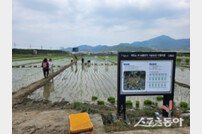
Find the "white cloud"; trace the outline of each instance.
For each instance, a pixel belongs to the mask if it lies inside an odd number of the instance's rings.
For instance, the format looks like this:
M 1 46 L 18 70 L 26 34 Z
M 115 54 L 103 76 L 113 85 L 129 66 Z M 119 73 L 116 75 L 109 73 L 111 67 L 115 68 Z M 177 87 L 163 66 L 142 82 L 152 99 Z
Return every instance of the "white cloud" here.
M 96 45 L 100 44 L 111 45 L 117 44 L 123 42 L 132 42 L 138 40 L 143 40 L 164 34 L 177 38 L 186 38 L 190 36 L 189 33 L 190 22 L 189 11 L 190 7 L 189 0 L 112 0 L 34 0 L 13 0 L 13 41 L 24 46 L 28 46 L 28 44 L 32 44 L 38 46 L 45 44 L 52 47 L 59 47 L 63 46 L 65 47 L 74 46 L 82 44 Z

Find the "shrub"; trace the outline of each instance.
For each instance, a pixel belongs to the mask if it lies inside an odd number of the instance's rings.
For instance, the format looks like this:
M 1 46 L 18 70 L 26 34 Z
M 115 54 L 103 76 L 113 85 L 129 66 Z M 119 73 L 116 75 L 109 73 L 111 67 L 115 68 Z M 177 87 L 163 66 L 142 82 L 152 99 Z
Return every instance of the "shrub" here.
M 180 102 L 180 107 L 187 108 L 188 104 L 185 102 Z
M 96 96 L 92 96 L 92 101 L 94 101 L 98 99 L 98 97 Z
M 75 102 L 73 106 L 74 109 L 79 110 L 82 112 L 94 113 L 98 113 L 98 109 L 96 109 L 92 107 L 88 106 L 84 106 L 83 104 L 79 102 Z
M 143 113 L 147 116 L 149 117 L 153 117 L 155 112 L 150 108 L 148 107 L 144 107 L 143 109 Z
M 186 120 L 186 125 L 189 126 L 190 126 L 190 120 L 188 120 L 187 122 Z
M 131 100 L 127 100 L 126 103 L 126 107 L 128 107 L 132 108 L 133 104 Z
M 113 97 L 108 97 L 108 101 L 113 104 L 115 103 L 115 98 Z
M 150 100 L 145 100 L 144 103 L 146 105 L 151 105 L 152 103 L 152 101 Z
M 140 101 L 136 101 L 136 108 L 139 108 Z
M 99 105 L 104 105 L 104 101 L 100 100 L 98 100 L 97 103 Z
M 159 101 L 163 100 L 163 96 L 158 96 L 155 98 Z

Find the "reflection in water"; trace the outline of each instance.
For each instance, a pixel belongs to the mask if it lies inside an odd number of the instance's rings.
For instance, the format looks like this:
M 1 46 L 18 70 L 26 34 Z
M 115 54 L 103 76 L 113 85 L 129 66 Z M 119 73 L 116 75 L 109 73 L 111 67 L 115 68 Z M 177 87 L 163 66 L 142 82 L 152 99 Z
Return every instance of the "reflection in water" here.
M 74 71 L 73 64 L 71 67 L 71 71 L 73 72 Z
M 108 72 L 108 65 L 105 65 L 105 71 Z
M 98 67 L 95 63 L 94 65 L 94 72 L 97 72 L 98 71 Z
M 44 88 L 43 95 L 45 99 L 48 99 L 50 95 L 50 94 L 54 89 L 54 84 L 53 79 L 49 81 L 44 85 Z
M 78 70 L 77 65 L 76 63 L 75 68 L 75 74 L 76 74 Z
M 84 69 L 84 64 L 82 64 L 82 72 Z
M 182 71 L 186 70 L 182 67 L 182 68 L 179 69 Z
M 40 100 L 41 99 L 45 99 L 45 95 L 51 102 L 61 101 L 63 99 L 72 103 L 76 101 L 84 102 L 88 102 L 91 101 L 91 96 L 95 95 L 99 97 L 99 99 L 106 101 L 108 97 L 112 96 L 116 98 L 117 96 L 117 67 L 115 66 L 107 65 L 106 66 L 104 60 L 101 64 L 101 62 L 91 62 L 91 67 L 89 68 L 86 66 L 89 64 L 84 65 L 83 71 L 81 71 L 82 67 L 79 61 L 78 64 L 78 71 L 75 75 L 75 69 L 74 64 L 72 68 L 74 70 L 68 69 L 64 70 L 64 72 L 54 78 L 54 88 L 58 90 L 56 90 L 52 92 L 43 89 L 44 87 L 39 90 L 35 91 L 30 97 L 32 99 Z M 174 101 L 176 104 L 176 106 L 179 106 L 180 102 L 183 101 L 188 103 L 188 105 L 190 104 L 189 99 L 190 101 L 190 89 L 186 88 L 184 88 L 176 84 L 175 83 L 174 96 Z M 135 105 L 136 101 L 140 101 L 140 108 L 144 108 L 144 101 L 148 99 L 154 102 L 157 102 L 159 107 L 163 106 L 163 101 L 157 101 L 156 96 L 130 96 L 126 97 L 127 100 L 131 100 Z M 177 80 L 178 81 L 189 83 L 189 75 L 190 71 L 188 69 L 184 68 L 185 70 L 183 72 L 179 69 L 181 68 L 176 68 L 176 72 Z M 43 95 L 43 91 L 44 93 L 44 98 Z M 102 63 L 102 66 L 98 66 L 101 65 Z M 108 73 L 107 71 L 108 68 Z
M 89 68 L 91 65 L 90 61 L 89 63 L 88 61 L 87 67 Z

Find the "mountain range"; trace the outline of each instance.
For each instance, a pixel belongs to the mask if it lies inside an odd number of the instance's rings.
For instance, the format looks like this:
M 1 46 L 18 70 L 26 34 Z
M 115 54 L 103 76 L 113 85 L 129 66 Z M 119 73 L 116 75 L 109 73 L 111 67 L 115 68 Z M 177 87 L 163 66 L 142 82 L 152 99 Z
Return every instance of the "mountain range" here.
M 170 50 L 174 50 L 178 51 L 180 50 L 185 51 L 183 50 L 189 51 L 190 47 L 190 39 L 174 39 L 170 37 L 165 35 L 162 35 L 148 40 L 142 41 L 137 41 L 130 43 L 121 43 L 117 45 L 112 46 L 102 45 L 93 46 L 87 45 L 82 45 L 78 46 L 80 52 L 81 51 L 100 52 L 105 51 L 153 51 Z M 70 48 L 63 49 L 66 51 L 72 51 L 72 47 L 68 47 Z

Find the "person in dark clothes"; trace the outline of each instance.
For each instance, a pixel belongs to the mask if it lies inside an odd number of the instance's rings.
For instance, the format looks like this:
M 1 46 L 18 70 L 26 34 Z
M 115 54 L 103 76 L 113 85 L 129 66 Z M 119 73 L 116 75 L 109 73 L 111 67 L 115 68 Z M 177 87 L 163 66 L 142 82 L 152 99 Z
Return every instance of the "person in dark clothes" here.
M 82 60 L 82 64 L 84 64 L 84 58 L 82 56 L 81 62 Z
M 45 78 L 47 78 L 49 74 L 49 64 L 46 58 L 45 58 L 42 63 L 41 67 L 43 68 L 43 73 Z

